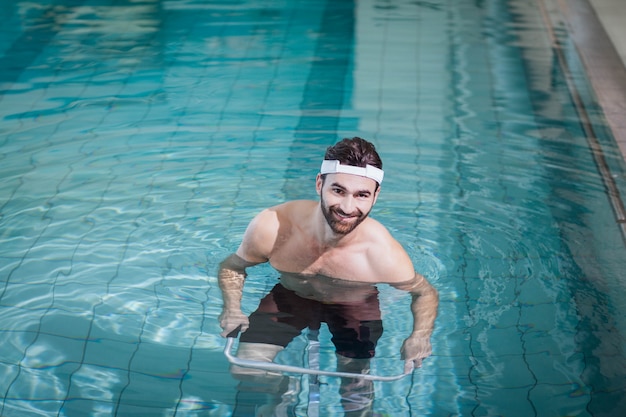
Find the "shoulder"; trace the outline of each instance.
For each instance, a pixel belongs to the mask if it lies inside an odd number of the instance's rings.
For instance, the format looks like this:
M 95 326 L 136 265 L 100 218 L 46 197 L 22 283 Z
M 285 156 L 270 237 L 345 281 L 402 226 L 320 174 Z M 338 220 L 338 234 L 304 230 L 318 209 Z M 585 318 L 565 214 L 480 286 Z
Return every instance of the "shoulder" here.
M 277 240 L 279 233 L 288 233 L 293 223 L 297 222 L 297 218 L 311 203 L 305 200 L 295 200 L 267 208 L 258 213 L 249 223 L 240 246 L 236 253 L 246 261 L 258 263 L 265 262 L 268 260 Z
M 270 208 L 268 209 L 276 212 L 282 215 L 291 216 L 301 214 L 303 211 L 307 212 L 318 205 L 319 203 L 312 200 L 292 200 Z
M 311 206 L 312 201 L 304 200 L 294 200 L 264 209 L 255 216 L 250 223 L 248 228 L 256 229 L 267 229 L 272 230 L 280 225 L 278 224 L 292 221 L 294 217 L 298 215 Z
M 412 280 L 415 276 L 415 272 L 413 264 L 409 256 L 404 248 L 391 234 L 386 227 L 371 217 L 367 223 L 366 236 L 368 243 L 368 256 L 371 266 L 376 272 L 383 282 L 392 284 Z

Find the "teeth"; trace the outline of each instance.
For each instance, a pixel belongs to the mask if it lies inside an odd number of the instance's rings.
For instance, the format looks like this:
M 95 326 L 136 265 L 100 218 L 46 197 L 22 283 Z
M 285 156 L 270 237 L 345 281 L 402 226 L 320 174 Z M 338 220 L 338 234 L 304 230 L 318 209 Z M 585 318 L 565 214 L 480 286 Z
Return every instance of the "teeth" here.
M 342 212 L 334 210 L 333 211 L 333 212 L 337 218 L 338 218 L 342 220 L 351 219 L 357 217 L 356 215 L 349 214 Z

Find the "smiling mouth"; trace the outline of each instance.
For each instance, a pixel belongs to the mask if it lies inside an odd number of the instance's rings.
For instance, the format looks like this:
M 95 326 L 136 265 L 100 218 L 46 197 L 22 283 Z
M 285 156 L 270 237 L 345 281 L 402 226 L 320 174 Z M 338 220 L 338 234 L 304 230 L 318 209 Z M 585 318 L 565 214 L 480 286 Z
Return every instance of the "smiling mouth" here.
M 347 214 L 342 212 L 336 211 L 338 210 L 333 210 L 333 214 L 341 221 L 348 221 L 352 219 L 356 219 L 360 216 L 357 214 Z

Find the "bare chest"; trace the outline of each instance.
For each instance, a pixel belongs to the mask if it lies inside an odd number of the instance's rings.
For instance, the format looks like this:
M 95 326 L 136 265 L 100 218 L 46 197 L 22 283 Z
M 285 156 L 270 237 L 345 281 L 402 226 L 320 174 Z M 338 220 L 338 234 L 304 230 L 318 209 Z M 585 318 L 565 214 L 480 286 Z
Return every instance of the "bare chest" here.
M 282 286 L 294 292 L 301 297 L 315 300 L 327 303 L 360 303 L 366 301 L 368 298 L 377 293 L 377 289 L 374 284 L 326 277 L 322 275 L 303 275 L 299 274 L 283 273 L 280 278 Z
M 291 239 L 275 249 L 270 258 L 271 265 L 278 270 L 300 274 L 311 275 L 322 275 L 352 281 L 371 282 L 375 281 L 367 258 L 367 254 L 363 245 L 355 245 L 345 248 L 323 248 L 310 241 L 309 242 L 299 239 Z

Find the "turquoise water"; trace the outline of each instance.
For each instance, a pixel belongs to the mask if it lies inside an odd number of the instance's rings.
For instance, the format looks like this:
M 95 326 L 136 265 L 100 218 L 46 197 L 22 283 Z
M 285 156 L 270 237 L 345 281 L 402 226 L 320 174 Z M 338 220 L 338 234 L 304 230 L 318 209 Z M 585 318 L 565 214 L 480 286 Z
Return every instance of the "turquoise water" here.
M 234 379 L 230 376 L 217 321 L 222 299 L 216 281 L 217 263 L 236 248 L 247 223 L 261 208 L 295 198 L 315 198 L 314 181 L 324 149 L 341 137 L 359 135 L 376 143 L 387 171 L 381 196 L 372 214 L 406 247 L 415 264 L 440 292 L 441 301 L 431 356 L 420 370 L 397 382 L 375 383 L 375 413 L 393 416 L 618 416 L 626 407 L 624 243 L 571 93 L 580 94 L 617 188 L 623 191 L 624 165 L 596 107 L 554 1 L 495 1 L 251 1 L 64 0 L 31 2 L 11 0 L 0 5 L 0 265 L 0 416 L 230 416 L 237 402 Z M 380 290 L 385 329 L 372 370 L 393 375 L 401 364 L 397 354 L 411 320 L 406 295 L 384 287 Z M 244 309 L 250 313 L 278 277 L 268 266 L 252 268 L 244 296 Z M 320 416 L 342 415 L 335 379 L 327 378 L 321 386 Z M 295 415 L 305 415 L 308 406 L 306 377 L 293 376 Z M 304 342 L 298 338 L 284 355 L 286 361 L 301 361 Z M 332 368 L 329 336 L 323 328 L 321 362 Z M 566 57 L 566 68 L 556 59 L 559 51 Z M 560 41 L 560 49 L 551 44 L 551 34 Z

